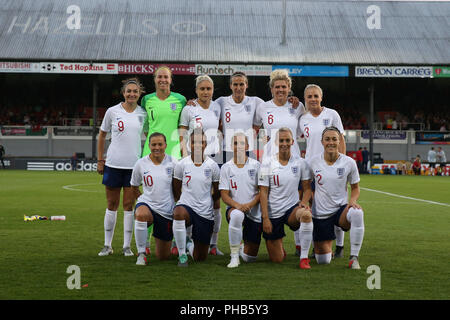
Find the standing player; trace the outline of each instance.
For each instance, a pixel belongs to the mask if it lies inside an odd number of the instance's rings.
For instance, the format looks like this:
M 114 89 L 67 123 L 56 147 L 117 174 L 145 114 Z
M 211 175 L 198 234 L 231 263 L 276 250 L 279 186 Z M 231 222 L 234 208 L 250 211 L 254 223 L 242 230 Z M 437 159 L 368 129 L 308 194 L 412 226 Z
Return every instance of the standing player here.
M 335 126 L 342 133 L 339 137 L 340 141 L 338 151 L 343 154 L 346 154 L 346 145 L 344 137 L 344 130 L 341 119 L 338 113 L 333 109 L 321 106 L 321 104 L 323 97 L 323 90 L 317 85 L 313 84 L 309 84 L 305 87 L 304 94 L 305 103 L 307 112 L 301 117 L 298 123 L 298 132 L 304 136 L 307 145 L 305 158 L 307 161 L 314 157 L 323 153 L 323 146 L 321 140 L 323 130 L 329 126 Z M 344 231 L 338 226 L 335 227 L 336 241 L 336 248 L 334 256 L 336 258 L 342 257 L 344 244 Z M 295 233 L 296 251 L 298 253 L 300 244 L 299 234 Z
M 188 266 L 188 261 L 185 249 L 187 249 L 195 261 L 202 261 L 206 259 L 209 250 L 211 237 L 213 231 L 214 223 L 213 202 L 220 200 L 220 194 L 218 188 L 220 176 L 220 170 L 216 162 L 210 158 L 205 153 L 207 139 L 201 128 L 195 128 L 190 136 L 190 140 L 191 154 L 179 161 L 175 168 L 174 179 L 174 191 L 179 192 L 182 190 L 180 199 L 174 209 L 173 216 L 173 234 L 178 248 L 179 258 L 178 266 Z M 190 241 L 186 242 L 186 226 L 192 225 L 192 238 L 194 245 Z
M 165 151 L 167 145 L 165 135 L 155 132 L 149 136 L 151 155 L 139 159 L 135 165 L 132 173 L 131 184 L 135 195 L 138 199 L 135 208 L 135 238 L 138 251 L 137 265 L 144 265 L 147 263 L 146 248 L 146 243 L 148 234 L 147 229 L 148 224 L 154 224 L 154 229 L 153 235 L 155 238 L 156 257 L 161 260 L 167 259 L 170 255 L 173 236 L 172 230 L 173 210 L 176 201 L 179 197 L 174 198 L 173 187 L 173 173 L 177 160 L 171 156 L 166 154 Z M 139 193 L 139 185 L 143 185 L 143 194 Z
M 106 112 L 101 125 L 97 149 L 98 159 L 97 169 L 98 173 L 103 175 L 103 182 L 106 191 L 107 205 L 104 221 L 105 238 L 104 247 L 99 254 L 99 256 L 105 256 L 114 253 L 111 245 L 117 218 L 117 210 L 119 206 L 121 190 L 123 189 L 123 197 L 122 202 L 124 213 L 124 231 L 123 254 L 126 256 L 133 256 L 130 246 L 132 235 L 134 218 L 132 209 L 134 204 L 135 198 L 134 193 L 130 185 L 132 170 L 141 153 L 141 136 L 146 118 L 146 112 L 136 104 L 140 96 L 144 91 L 141 82 L 136 78 L 131 78 L 123 81 L 121 91 L 126 101 L 110 108 Z M 106 160 L 104 158 L 105 139 L 108 132 L 111 132 L 111 143 L 108 148 Z
M 148 114 L 148 130 L 147 139 L 142 154 L 142 158 L 150 153 L 149 144 L 149 138 L 152 133 L 157 132 L 163 133 L 167 141 L 167 153 L 176 159 L 181 159 L 180 144 L 178 130 L 178 125 L 181 112 L 186 103 L 186 98 L 180 94 L 171 91 L 172 79 L 172 72 L 168 66 L 160 66 L 155 71 L 153 76 L 155 87 L 155 92 L 144 96 L 141 101 L 141 105 Z M 151 240 L 152 225 L 148 229 L 149 236 L 148 239 Z M 146 252 L 150 255 L 150 242 L 148 242 Z M 177 254 L 175 250 L 174 254 Z
M 256 260 L 260 245 L 262 228 L 259 202 L 258 179 L 260 167 L 260 163 L 256 160 L 249 158 L 246 154 L 249 148 L 247 135 L 242 132 L 238 132 L 233 137 L 231 141 L 234 151 L 233 158 L 223 165 L 221 169 L 219 187 L 223 202 L 228 205 L 226 213 L 229 224 L 229 229 L 228 229 L 231 254 L 231 260 L 227 267 L 232 268 L 238 267 L 240 263 L 239 256 L 240 243 L 244 238 L 244 246 L 242 257 L 246 262 L 252 262 Z
M 188 138 L 195 128 L 201 127 L 207 138 L 207 147 L 204 153 L 214 159 L 220 158 L 220 142 L 218 134 L 220 115 L 220 106 L 212 100 L 214 89 L 213 79 L 206 75 L 201 75 L 196 78 L 196 90 L 197 98 L 194 105 L 187 105 L 182 111 L 179 124 L 180 142 L 183 156 L 187 156 L 192 150 L 188 147 L 190 143 Z M 210 254 L 215 255 L 224 255 L 217 247 L 218 236 L 220 229 L 222 218 L 220 208 L 220 199 L 217 199 L 214 204 L 214 231 L 211 239 L 210 248 Z
M 269 86 L 270 86 L 273 99 L 264 103 L 260 104 L 257 110 L 255 122 L 257 126 L 263 126 L 270 141 L 264 146 L 264 156 L 270 156 L 272 152 L 271 150 L 278 150 L 272 138 L 279 128 L 284 127 L 288 127 L 293 135 L 294 142 L 292 154 L 300 156 L 300 152 L 297 140 L 297 133 L 298 121 L 300 117 L 305 111 L 304 105 L 300 102 L 299 107 L 295 108 L 292 105 L 288 100 L 288 97 L 291 90 L 292 82 L 287 70 L 273 70 L 270 76 Z
M 364 231 L 363 210 L 357 202 L 360 194 L 359 183 L 359 174 L 355 161 L 351 158 L 339 152 L 339 146 L 341 139 L 341 133 L 339 129 L 335 127 L 328 127 L 323 130 L 322 139 L 323 153 L 308 160 L 309 167 L 315 178 L 315 193 L 313 199 L 312 211 L 314 226 L 314 232 L 313 234 L 315 257 L 318 264 L 329 264 L 332 257 L 332 241 L 335 237 L 334 226 L 339 226 L 346 231 L 350 229 L 350 238 L 351 250 L 349 263 L 349 267 L 353 269 L 360 269 L 358 258 L 364 235 Z M 350 200 L 348 200 L 347 183 L 351 185 L 351 191 Z
M 311 198 L 310 179 L 310 174 L 306 161 L 299 156 L 291 153 L 291 147 L 294 142 L 293 134 L 289 128 L 280 128 L 275 135 L 277 151 L 274 155 L 265 157 L 261 166 L 261 171 L 259 180 L 261 212 L 263 224 L 263 236 L 266 241 L 266 245 L 270 260 L 273 262 L 283 262 L 285 255 L 282 239 L 285 235 L 284 228 L 285 223 L 294 231 L 300 228 L 301 238 L 301 253 L 299 265 L 301 269 L 310 269 L 308 253 L 312 240 L 313 226 L 309 204 L 309 199 Z M 298 187 L 301 181 L 304 192 L 301 204 L 299 198 Z
M 236 132 L 244 132 L 247 137 L 249 145 L 249 152 L 253 151 L 255 143 L 254 142 L 254 134 L 253 127 L 255 119 L 255 115 L 258 105 L 264 102 L 263 100 L 255 96 L 246 96 L 246 91 L 248 87 L 248 79 L 244 72 L 234 72 L 230 78 L 230 88 L 232 91 L 232 95 L 218 98 L 215 102 L 220 105 L 221 111 L 221 116 L 222 130 L 224 137 L 223 144 L 224 148 L 223 159 L 223 164 L 233 158 L 233 149 L 232 138 Z

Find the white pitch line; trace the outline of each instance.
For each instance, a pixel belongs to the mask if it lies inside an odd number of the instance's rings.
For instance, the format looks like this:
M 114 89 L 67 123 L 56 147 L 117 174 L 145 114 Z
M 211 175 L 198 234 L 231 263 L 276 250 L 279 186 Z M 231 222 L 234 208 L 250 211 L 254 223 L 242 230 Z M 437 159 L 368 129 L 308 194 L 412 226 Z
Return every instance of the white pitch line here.
M 87 184 L 76 184 L 63 186 L 62 188 L 68 190 L 72 191 L 87 192 L 93 192 L 97 193 L 98 192 L 103 192 L 101 191 L 95 191 L 85 190 L 73 188 L 74 187 L 79 186 L 90 185 L 94 185 L 99 183 L 89 183 Z
M 433 204 L 450 207 L 450 204 L 437 202 L 428 200 L 410 197 L 400 195 L 382 191 L 372 189 L 361 187 L 360 188 L 360 189 L 379 193 L 384 194 L 391 196 L 397 197 L 405 199 L 413 200 Z

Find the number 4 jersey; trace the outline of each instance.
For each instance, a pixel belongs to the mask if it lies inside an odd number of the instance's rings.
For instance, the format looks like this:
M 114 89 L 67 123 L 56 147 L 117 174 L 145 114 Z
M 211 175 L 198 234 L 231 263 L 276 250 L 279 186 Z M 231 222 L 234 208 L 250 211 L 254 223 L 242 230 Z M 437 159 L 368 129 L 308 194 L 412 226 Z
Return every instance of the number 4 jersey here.
M 258 178 L 260 170 L 260 163 L 256 160 L 249 158 L 242 168 L 238 168 L 232 159 L 223 165 L 220 172 L 220 177 L 219 190 L 228 190 L 231 198 L 238 203 L 243 204 L 251 202 L 259 192 L 258 187 Z M 248 218 L 256 222 L 261 222 L 261 215 L 259 203 L 253 207 L 247 215 Z
M 137 106 L 133 112 L 129 113 L 123 108 L 121 102 L 117 105 L 109 108 L 106 112 L 101 125 L 100 130 L 106 132 L 111 132 L 111 142 L 108 148 L 106 160 L 106 166 L 119 169 L 133 169 L 136 162 L 140 157 L 141 153 L 141 136 L 145 120 L 147 116 L 146 112 L 141 107 Z
M 172 219 L 173 215 L 174 202 L 174 198 L 172 190 L 172 182 L 174 169 L 178 160 L 167 154 L 161 164 L 155 165 L 148 155 L 138 160 L 133 170 L 130 184 L 133 186 L 138 186 L 143 185 L 143 194 L 139 197 L 137 202 L 143 202 L 149 205 L 155 212 L 168 219 Z

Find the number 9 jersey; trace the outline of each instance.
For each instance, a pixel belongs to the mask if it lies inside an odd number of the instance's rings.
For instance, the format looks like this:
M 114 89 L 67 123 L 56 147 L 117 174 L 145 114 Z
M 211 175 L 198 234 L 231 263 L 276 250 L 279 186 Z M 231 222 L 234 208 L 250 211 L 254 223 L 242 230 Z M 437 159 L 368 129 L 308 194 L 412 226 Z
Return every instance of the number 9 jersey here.
M 111 132 L 111 142 L 108 148 L 105 165 L 112 168 L 123 169 L 133 169 L 136 162 L 140 157 L 141 153 L 141 136 L 144 124 L 147 114 L 139 105 L 133 112 L 129 113 L 123 108 L 121 102 L 117 105 L 109 108 L 106 112 L 101 125 L 100 130 L 104 132 Z

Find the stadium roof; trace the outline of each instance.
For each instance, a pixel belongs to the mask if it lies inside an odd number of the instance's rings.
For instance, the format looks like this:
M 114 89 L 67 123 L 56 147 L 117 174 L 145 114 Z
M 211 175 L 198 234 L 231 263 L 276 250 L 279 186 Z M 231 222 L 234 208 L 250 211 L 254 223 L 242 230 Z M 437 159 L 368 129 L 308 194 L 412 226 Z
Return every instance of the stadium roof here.
M 283 1 L 237 0 L 22 0 L 2 0 L 0 16 L 0 60 L 29 61 L 79 61 L 140 62 L 235 63 L 254 64 L 258 63 L 355 64 L 427 64 L 431 65 L 450 64 L 450 3 L 438 1 L 362 1 L 340 0 L 332 1 L 318 0 L 302 1 L 286 0 L 285 44 L 283 44 Z M 77 30 L 77 11 L 71 11 L 71 5 L 79 6 L 80 10 L 80 24 Z

